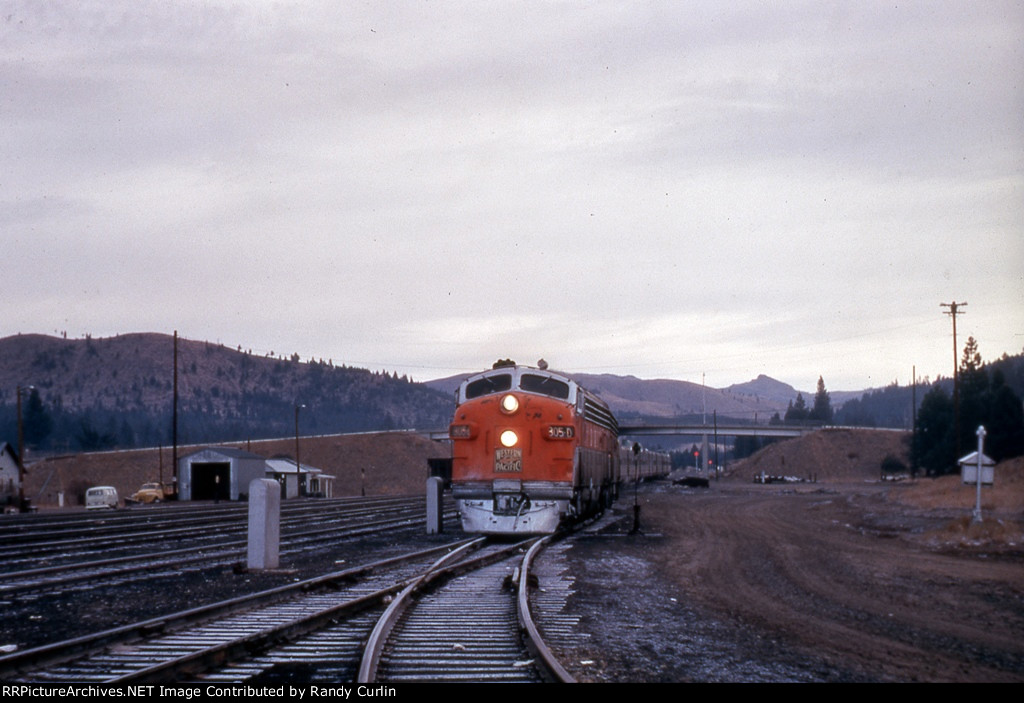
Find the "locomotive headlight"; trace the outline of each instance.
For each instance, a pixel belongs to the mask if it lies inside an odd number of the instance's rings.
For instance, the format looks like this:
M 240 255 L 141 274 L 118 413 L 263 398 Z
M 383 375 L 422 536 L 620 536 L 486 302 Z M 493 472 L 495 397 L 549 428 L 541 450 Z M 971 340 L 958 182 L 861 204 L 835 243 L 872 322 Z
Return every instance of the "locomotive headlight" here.
M 514 446 L 518 443 L 518 435 L 512 430 L 504 430 L 500 436 L 500 443 L 505 447 L 510 448 Z
M 508 414 L 514 413 L 519 407 L 519 402 L 515 395 L 507 394 L 501 400 L 501 407 L 502 411 Z

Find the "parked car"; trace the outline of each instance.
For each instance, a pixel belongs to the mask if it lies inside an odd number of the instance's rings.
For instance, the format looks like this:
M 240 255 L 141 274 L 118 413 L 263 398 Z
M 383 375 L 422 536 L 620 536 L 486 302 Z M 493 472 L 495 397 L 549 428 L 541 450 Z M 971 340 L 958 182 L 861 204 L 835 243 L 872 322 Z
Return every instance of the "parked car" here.
M 138 491 L 126 499 L 128 502 L 149 504 L 162 502 L 166 496 L 164 488 L 159 482 L 149 482 L 142 485 Z
M 109 486 L 98 486 L 90 488 L 86 491 L 85 502 L 86 509 L 117 509 L 119 497 L 116 488 Z

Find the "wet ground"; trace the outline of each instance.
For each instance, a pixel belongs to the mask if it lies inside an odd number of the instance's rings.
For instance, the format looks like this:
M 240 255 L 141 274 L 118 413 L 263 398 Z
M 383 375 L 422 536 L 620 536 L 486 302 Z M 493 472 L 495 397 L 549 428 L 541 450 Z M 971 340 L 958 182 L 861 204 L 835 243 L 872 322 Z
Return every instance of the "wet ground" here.
M 606 531 L 583 539 L 567 553 L 577 581 L 568 609 L 581 618 L 579 628 L 589 635 L 564 655 L 572 671 L 583 681 L 682 682 L 1024 681 L 1024 554 L 1018 551 L 927 549 L 916 536 L 948 519 L 940 515 L 908 512 L 885 499 L 884 489 L 861 484 L 794 488 L 721 483 L 704 490 L 650 485 L 640 494 L 642 535 L 631 535 L 631 505 L 617 505 L 621 519 Z
M 573 659 L 571 667 L 578 680 L 590 682 L 670 682 L 849 681 L 862 680 L 851 672 L 832 672 L 821 660 L 785 645 L 772 635 L 760 632 L 698 608 L 680 587 L 664 579 L 644 553 L 656 536 L 640 537 L 591 537 L 575 547 L 570 561 L 580 584 L 571 604 L 571 611 L 581 616 L 580 628 L 589 634 L 586 644 L 574 652 L 562 654 Z

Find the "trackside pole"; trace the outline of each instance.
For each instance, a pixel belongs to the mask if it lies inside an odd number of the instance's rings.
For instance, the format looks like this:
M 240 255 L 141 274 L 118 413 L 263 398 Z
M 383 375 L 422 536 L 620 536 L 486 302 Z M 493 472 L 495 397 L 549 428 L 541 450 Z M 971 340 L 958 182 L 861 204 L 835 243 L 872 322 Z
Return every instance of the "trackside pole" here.
M 248 545 L 247 567 L 251 570 L 265 570 L 279 568 L 280 514 L 281 488 L 279 483 L 272 479 L 254 479 L 249 486 Z
M 634 463 L 635 467 L 634 474 L 634 494 L 633 517 L 633 525 L 630 534 L 643 534 L 640 525 L 640 517 L 641 507 L 638 501 L 639 469 L 639 455 L 641 451 L 641 447 L 638 443 L 634 443 L 632 449 L 634 457 Z
M 983 451 L 984 439 L 986 432 L 984 426 L 979 426 L 976 432 L 978 438 L 977 457 L 976 494 L 976 503 L 972 518 L 973 523 L 982 523 L 981 498 L 982 470 L 983 462 Z
M 442 495 L 443 491 L 443 479 L 439 477 L 429 477 L 426 483 L 426 530 L 427 534 L 437 534 L 443 531 Z

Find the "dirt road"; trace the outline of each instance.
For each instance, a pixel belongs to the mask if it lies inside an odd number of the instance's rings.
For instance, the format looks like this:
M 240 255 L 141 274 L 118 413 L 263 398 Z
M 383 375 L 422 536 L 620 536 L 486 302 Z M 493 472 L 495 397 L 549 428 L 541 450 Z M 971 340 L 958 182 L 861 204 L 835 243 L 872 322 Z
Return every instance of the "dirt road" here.
M 1024 681 L 1024 550 L 943 550 L 924 544 L 919 535 L 948 521 L 950 517 L 907 509 L 886 498 L 887 486 L 856 484 L 802 485 L 796 488 L 722 482 L 706 490 L 686 490 L 662 485 L 641 495 L 643 537 L 622 534 L 632 522 L 621 520 L 618 534 L 594 535 L 572 550 L 570 558 L 577 575 L 577 592 L 570 604 L 588 635 L 573 654 L 575 672 L 587 681 Z M 620 500 L 617 510 L 625 511 L 631 506 Z

